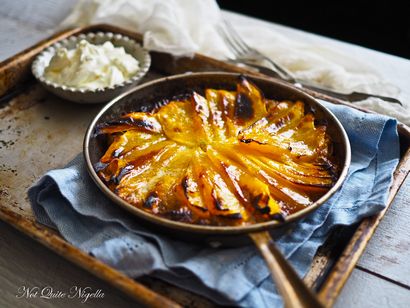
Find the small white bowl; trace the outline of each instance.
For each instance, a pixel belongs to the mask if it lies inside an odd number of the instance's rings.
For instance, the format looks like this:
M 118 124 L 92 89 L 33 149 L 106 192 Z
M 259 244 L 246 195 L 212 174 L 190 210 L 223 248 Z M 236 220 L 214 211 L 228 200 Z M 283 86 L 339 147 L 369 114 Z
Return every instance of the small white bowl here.
M 149 70 L 151 62 L 151 58 L 147 50 L 143 48 L 135 41 L 126 36 L 109 32 L 105 33 L 101 32 L 93 33 L 81 34 L 77 36 L 71 36 L 52 45 L 40 53 L 36 58 L 32 64 L 32 72 L 36 79 L 49 91 L 62 98 L 79 103 L 100 103 L 107 102 L 139 83 L 141 79 Z M 140 68 L 134 76 L 120 84 L 109 87 L 94 90 L 86 89 L 80 89 L 58 84 L 48 80 L 44 76 L 44 72 L 54 54 L 58 48 L 64 47 L 69 50 L 74 49 L 80 40 L 85 40 L 95 45 L 100 45 L 109 40 L 115 47 L 124 47 L 125 51 L 139 61 Z

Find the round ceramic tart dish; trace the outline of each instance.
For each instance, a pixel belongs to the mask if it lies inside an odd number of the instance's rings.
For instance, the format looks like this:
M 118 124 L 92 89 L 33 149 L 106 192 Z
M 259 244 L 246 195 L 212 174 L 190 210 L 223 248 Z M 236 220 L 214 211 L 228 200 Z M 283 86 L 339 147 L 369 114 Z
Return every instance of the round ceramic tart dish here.
M 134 40 L 122 35 L 109 32 L 97 32 L 95 33 L 87 33 L 69 37 L 54 44 L 47 48 L 36 57 L 32 64 L 32 72 L 36 79 L 49 91 L 62 98 L 78 103 L 100 103 L 107 102 L 138 84 L 148 71 L 151 64 L 151 58 L 148 51 L 143 48 Z M 124 48 L 125 53 L 133 57 L 138 63 L 138 69 L 130 76 L 129 76 L 121 82 L 107 86 L 95 88 L 79 87 L 72 86 L 59 82 L 57 83 L 47 78 L 46 71 L 56 53 L 63 48 L 67 49 L 69 53 L 76 48 L 84 41 L 96 46 L 100 46 L 107 42 L 111 42 L 114 48 Z M 102 54 L 95 51 L 87 56 L 88 58 Z M 94 61 L 90 59 L 90 67 L 94 65 L 99 61 Z M 98 65 L 92 69 L 98 70 Z
M 189 75 L 173 76 L 141 86 L 108 104 L 91 124 L 85 139 L 85 156 L 91 176 L 108 196 L 129 210 L 152 221 L 161 221 L 166 224 L 188 224 L 200 227 L 240 228 L 245 229 L 260 225 L 279 224 L 285 221 L 290 221 L 315 209 L 334 193 L 345 177 L 350 160 L 350 147 L 344 130 L 333 114 L 311 97 L 299 91 L 268 79 L 247 77 L 228 73 L 199 73 Z

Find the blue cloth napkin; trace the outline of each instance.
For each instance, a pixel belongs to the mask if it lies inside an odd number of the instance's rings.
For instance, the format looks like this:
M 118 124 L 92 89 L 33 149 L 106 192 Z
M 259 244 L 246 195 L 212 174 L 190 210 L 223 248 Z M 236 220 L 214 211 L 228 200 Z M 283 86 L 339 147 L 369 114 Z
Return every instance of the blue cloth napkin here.
M 130 215 L 106 198 L 96 186 L 87 173 L 81 154 L 64 169 L 51 170 L 27 192 L 34 212 L 38 221 L 49 226 L 56 228 L 67 241 L 131 277 L 136 277 L 148 274 L 207 297 L 220 305 L 234 305 L 248 307 L 274 307 L 282 305 L 280 297 L 277 293 L 264 261 L 253 246 L 234 248 L 213 248 L 200 244 L 186 243 L 157 234 L 142 226 Z M 284 232 L 275 236 L 280 249 L 301 276 L 305 275 L 319 246 L 323 244 L 332 228 L 338 225 L 349 225 L 378 212 L 384 208 L 394 169 L 398 163 L 399 153 L 399 143 L 395 120 L 379 115 L 368 114 L 346 107 L 323 102 L 338 118 L 346 130 L 350 140 L 352 149 L 352 161 L 348 176 L 341 189 L 324 205 L 301 221 L 290 226 L 292 232 Z

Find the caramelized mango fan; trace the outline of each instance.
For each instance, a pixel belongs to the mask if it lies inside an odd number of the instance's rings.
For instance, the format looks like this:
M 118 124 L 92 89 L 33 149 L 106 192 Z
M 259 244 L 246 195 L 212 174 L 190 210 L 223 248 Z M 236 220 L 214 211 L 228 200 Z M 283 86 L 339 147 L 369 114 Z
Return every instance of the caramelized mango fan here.
M 315 125 L 314 114 L 306 110 L 303 102 L 277 101 L 265 98 L 256 86 L 243 77 L 238 81 L 236 92 L 222 89 L 205 89 L 202 95 L 196 92 L 181 99 L 174 99 L 150 112 L 132 112 L 116 120 L 101 124 L 97 128 L 97 134 L 107 134 L 111 143 L 96 168 L 99 176 L 115 194 L 132 205 L 155 215 L 183 222 L 213 225 L 243 225 L 275 219 L 281 220 L 288 215 L 309 206 L 333 186 L 337 178 L 338 169 L 331 153 L 331 141 L 324 125 Z

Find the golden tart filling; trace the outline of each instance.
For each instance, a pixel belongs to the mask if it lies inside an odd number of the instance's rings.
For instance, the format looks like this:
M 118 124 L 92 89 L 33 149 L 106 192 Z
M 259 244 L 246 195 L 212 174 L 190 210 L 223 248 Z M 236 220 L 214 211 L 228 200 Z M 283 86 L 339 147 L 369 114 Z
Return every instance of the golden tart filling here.
M 314 114 L 306 110 L 304 102 L 278 101 L 265 98 L 259 89 L 243 77 L 237 82 L 236 91 L 206 88 L 202 94 L 195 92 L 183 98 L 172 99 L 150 112 L 132 112 L 116 120 L 100 124 L 95 134 L 106 134 L 111 143 L 96 168 L 99 176 L 110 189 L 122 199 L 144 211 L 173 220 L 202 225 L 245 225 L 274 219 L 282 220 L 288 215 L 307 207 L 322 196 L 334 185 L 339 170 L 332 153 L 332 142 L 326 131 L 326 125 L 316 123 Z

